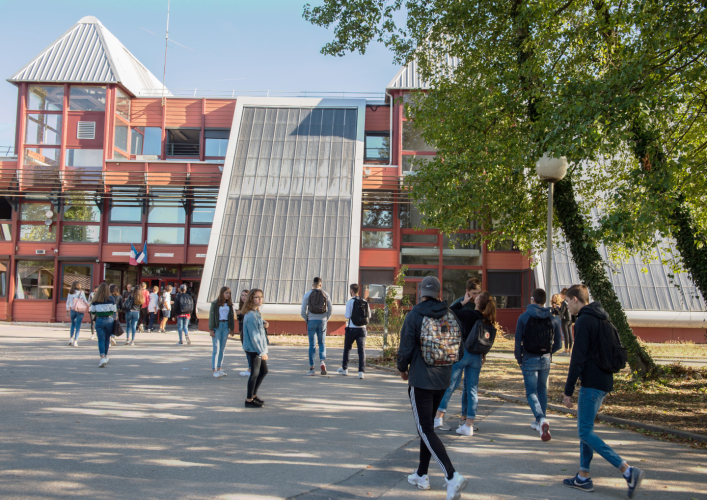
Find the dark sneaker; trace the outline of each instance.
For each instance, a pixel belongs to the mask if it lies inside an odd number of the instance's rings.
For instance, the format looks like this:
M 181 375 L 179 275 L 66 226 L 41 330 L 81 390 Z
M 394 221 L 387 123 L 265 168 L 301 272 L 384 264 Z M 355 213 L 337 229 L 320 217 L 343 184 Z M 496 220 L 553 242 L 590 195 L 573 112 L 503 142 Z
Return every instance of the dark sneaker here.
M 253 402 L 254 401 L 262 405 L 264 405 L 264 400 L 263 400 L 256 396 L 256 397 L 253 398 Z
M 628 498 L 633 498 L 636 490 L 640 485 L 645 475 L 644 471 L 640 469 L 635 467 L 631 467 L 631 472 L 629 478 L 627 479 L 628 489 Z
M 581 480 L 581 478 L 577 475 L 575 477 L 563 480 L 563 484 L 566 486 L 582 490 L 588 492 L 594 492 L 593 484 L 591 478 L 589 478 L 585 481 Z
M 246 400 L 245 403 L 245 407 L 248 408 L 260 408 L 264 405 L 254 400 L 249 402 L 249 401 Z

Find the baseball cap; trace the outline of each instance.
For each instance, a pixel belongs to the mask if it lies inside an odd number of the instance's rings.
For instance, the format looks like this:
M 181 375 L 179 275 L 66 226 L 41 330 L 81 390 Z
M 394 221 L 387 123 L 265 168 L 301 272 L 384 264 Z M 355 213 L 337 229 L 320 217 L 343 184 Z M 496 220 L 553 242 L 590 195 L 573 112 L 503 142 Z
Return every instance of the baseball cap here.
M 440 281 L 436 277 L 432 276 L 428 276 L 423 279 L 420 286 L 420 297 L 427 297 L 438 298 L 441 287 Z

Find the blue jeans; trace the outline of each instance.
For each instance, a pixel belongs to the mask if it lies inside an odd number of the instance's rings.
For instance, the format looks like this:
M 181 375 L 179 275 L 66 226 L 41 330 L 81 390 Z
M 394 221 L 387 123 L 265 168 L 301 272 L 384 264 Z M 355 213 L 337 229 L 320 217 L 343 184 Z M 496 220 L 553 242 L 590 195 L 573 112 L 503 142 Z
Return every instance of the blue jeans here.
M 112 316 L 108 317 L 98 317 L 96 320 L 96 331 L 98 343 L 99 353 L 102 356 L 107 356 L 110 343 L 110 338 L 113 333 L 114 325 L 114 320 Z
M 607 393 L 596 389 L 581 387 L 579 392 L 577 412 L 577 419 L 578 433 L 580 440 L 580 470 L 586 472 L 590 472 L 590 466 L 594 451 L 595 451 L 609 462 L 613 466 L 620 469 L 625 462 L 615 451 L 596 435 L 593 429 L 596 416 Z
M 212 367 L 214 370 L 221 367 L 224 356 L 224 353 L 229 332 L 227 321 L 221 321 L 215 331 L 215 335 L 212 339 L 213 350 L 212 353 Z
M 135 335 L 137 326 L 140 316 L 140 311 L 127 311 L 125 317 L 126 315 L 126 340 L 134 340 Z M 129 336 L 132 330 L 132 338 Z
M 181 342 L 183 341 L 182 334 L 186 337 L 188 337 L 189 331 L 188 333 L 189 317 L 177 317 L 177 327 L 179 335 L 179 341 Z
M 469 419 L 475 419 L 478 405 L 478 396 L 477 392 L 480 373 L 482 365 L 482 355 L 471 353 L 464 349 L 464 354 L 461 360 L 453 365 L 450 386 L 445 393 L 439 406 L 438 411 L 446 413 L 448 404 L 453 392 L 459 387 L 461 380 L 462 372 L 464 375 L 464 388 L 462 396 L 462 415 Z
M 307 320 L 307 329 L 309 341 L 309 361 L 310 367 L 314 367 L 314 359 L 316 350 L 315 343 L 315 334 L 319 345 L 319 356 L 321 361 L 324 362 L 326 358 L 326 353 L 325 340 L 327 328 L 327 320 Z
M 537 422 L 546 417 L 547 403 L 547 386 L 550 370 L 550 357 L 532 357 L 524 360 L 521 366 L 528 403 L 534 415 Z
M 71 309 L 70 313 L 71 327 L 70 334 L 70 338 L 73 338 L 74 340 L 78 340 L 79 336 L 80 327 L 85 313 L 80 313 Z

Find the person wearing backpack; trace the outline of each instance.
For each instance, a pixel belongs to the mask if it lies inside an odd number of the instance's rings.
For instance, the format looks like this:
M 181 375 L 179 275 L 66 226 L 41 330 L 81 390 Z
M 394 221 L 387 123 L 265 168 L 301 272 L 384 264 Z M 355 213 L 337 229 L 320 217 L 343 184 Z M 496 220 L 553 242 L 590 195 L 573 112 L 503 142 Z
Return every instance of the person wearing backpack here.
M 349 353 L 355 340 L 357 346 L 359 362 L 358 375 L 359 380 L 364 378 L 365 358 L 365 341 L 367 333 L 366 325 L 368 324 L 371 317 L 371 311 L 368 302 L 362 299 L 359 294 L 360 288 L 358 284 L 351 284 L 350 289 L 351 299 L 347 302 L 345 312 L 345 317 L 348 321 L 345 331 L 345 340 L 342 367 L 337 370 L 337 374 L 348 375 Z
M 72 285 L 66 301 L 66 309 L 67 313 L 70 317 L 71 322 L 70 337 L 69 345 L 74 346 L 78 346 L 78 340 L 80 328 L 85 312 L 89 309 L 89 304 L 83 291 L 80 282 L 74 281 Z
M 580 442 L 580 469 L 575 477 L 563 480 L 564 485 L 586 491 L 595 491 L 590 475 L 590 465 L 595 451 L 612 465 L 620 470 L 628 485 L 628 498 L 633 498 L 644 477 L 644 471 L 636 467 L 632 467 L 598 436 L 594 431 L 594 421 L 606 395 L 613 390 L 613 375 L 625 367 L 627 359 L 626 351 L 621 345 L 617 330 L 611 322 L 609 316 L 597 300 L 589 304 L 589 292 L 585 285 L 574 285 L 568 289 L 566 296 L 570 313 L 577 316 L 575 327 L 575 343 L 572 351 L 569 370 L 564 392 L 564 403 L 567 408 L 573 408 L 572 398 L 577 380 L 581 380 L 577 406 L 577 425 Z
M 435 418 L 435 428 L 439 427 L 443 430 L 451 430 L 442 427 L 444 416 L 453 393 L 461 383 L 462 372 L 464 376 L 464 383 L 462 395 L 462 409 L 460 421 L 456 431 L 459 435 L 472 436 L 475 429 L 473 424 L 478 406 L 478 383 L 481 369 L 486 356 L 494 342 L 496 334 L 496 304 L 492 296 L 487 292 L 474 294 L 475 310 L 469 310 L 464 307 L 472 300 L 472 294 L 468 290 L 463 301 L 454 303 L 450 308 L 461 322 L 462 328 L 462 345 L 460 349 L 460 359 L 453 365 L 450 383 L 439 406 Z
M 326 353 L 325 341 L 327 329 L 327 323 L 332 313 L 332 305 L 328 294 L 322 290 L 322 279 L 316 276 L 313 281 L 312 288 L 303 297 L 301 308 L 301 315 L 306 322 L 309 342 L 309 360 L 310 368 L 307 375 L 311 376 L 315 376 L 314 365 L 314 358 L 316 350 L 315 345 L 315 336 L 319 346 L 320 366 L 322 376 L 327 374 L 325 365 Z
M 408 476 L 408 482 L 412 485 L 425 490 L 430 488 L 428 473 L 430 459 L 434 458 L 441 468 L 445 476 L 447 487 L 447 500 L 459 500 L 463 489 L 467 486 L 468 482 L 460 473 L 456 472 L 449 458 L 444 445 L 435 432 L 434 425 L 435 413 L 450 383 L 453 362 L 456 362 L 461 344 L 461 325 L 444 301 L 439 300 L 441 285 L 437 277 L 427 276 L 420 283 L 421 299 L 406 316 L 400 334 L 400 345 L 397 357 L 397 368 L 403 381 L 408 381 L 408 392 L 418 433 L 421 437 L 418 469 Z
M 138 323 L 143 305 L 144 300 L 144 296 L 140 288 L 136 287 L 125 299 L 123 303 L 123 307 L 126 312 L 126 345 L 134 345 L 134 340 Z
M 562 332 L 559 318 L 554 316 L 549 307 L 544 307 L 547 297 L 545 290 L 538 288 L 531 293 L 530 303 L 524 313 L 518 318 L 515 334 L 515 357 L 522 370 L 527 400 L 535 418 L 530 428 L 540 433 L 542 441 L 547 441 L 551 440 L 550 425 L 546 418 L 547 402 L 547 384 L 550 371 L 551 355 L 562 348 Z
M 187 293 L 187 284 L 182 284 L 179 289 L 179 293 L 176 294 L 174 305 L 176 318 L 177 318 L 177 327 L 179 338 L 177 345 L 182 345 L 185 341 L 189 346 L 191 343 L 188 329 L 189 325 L 189 320 L 193 311 L 194 303 L 191 295 Z

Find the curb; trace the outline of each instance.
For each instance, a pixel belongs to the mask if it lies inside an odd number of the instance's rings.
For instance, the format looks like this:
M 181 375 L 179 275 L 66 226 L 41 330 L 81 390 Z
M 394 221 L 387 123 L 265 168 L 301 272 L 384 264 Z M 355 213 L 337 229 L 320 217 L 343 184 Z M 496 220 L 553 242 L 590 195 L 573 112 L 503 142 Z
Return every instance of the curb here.
M 703 442 L 707 442 L 707 436 L 698 434 L 640 422 L 628 420 L 602 414 L 598 414 L 596 419 L 608 423 L 627 426 L 664 434 L 669 434 L 678 437 L 695 441 Z M 526 399 L 492 391 L 477 389 L 478 393 L 499 398 L 511 402 L 523 404 L 527 404 Z M 553 404 L 548 404 L 548 408 L 555 411 L 567 414 L 577 415 L 577 410 Z M 367 366 L 385 371 L 397 373 L 398 370 L 366 363 Z

